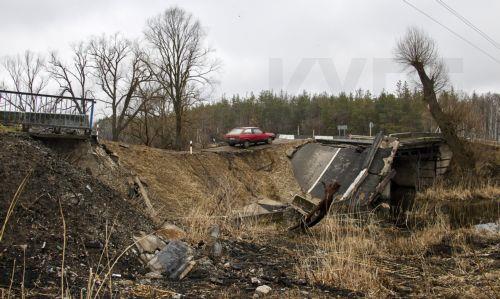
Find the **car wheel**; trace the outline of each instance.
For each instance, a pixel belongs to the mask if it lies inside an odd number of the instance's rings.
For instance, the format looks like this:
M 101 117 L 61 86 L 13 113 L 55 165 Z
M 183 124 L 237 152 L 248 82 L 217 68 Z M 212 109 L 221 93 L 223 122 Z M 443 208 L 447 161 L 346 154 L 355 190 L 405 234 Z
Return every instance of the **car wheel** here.
M 268 138 L 266 141 L 267 144 L 272 144 L 273 140 L 272 138 Z
M 244 148 L 247 149 L 250 147 L 250 142 L 249 141 L 245 141 L 243 144 Z

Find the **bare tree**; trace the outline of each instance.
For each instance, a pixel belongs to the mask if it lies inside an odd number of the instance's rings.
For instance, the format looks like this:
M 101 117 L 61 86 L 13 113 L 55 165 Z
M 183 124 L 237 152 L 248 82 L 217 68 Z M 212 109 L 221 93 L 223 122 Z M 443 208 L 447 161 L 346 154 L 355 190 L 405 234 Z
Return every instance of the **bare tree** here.
M 89 77 L 90 73 L 90 54 L 89 47 L 84 42 L 80 42 L 72 47 L 73 55 L 70 63 L 68 64 L 62 61 L 56 52 L 51 52 L 48 70 L 51 76 L 59 85 L 60 90 L 59 93 L 62 96 L 68 95 L 75 98 L 85 98 L 92 97 L 93 93 L 90 87 Z M 89 107 L 86 107 L 87 102 L 83 100 L 80 102 L 75 100 L 76 109 L 81 113 L 85 113 Z
M 23 55 L 19 55 L 5 58 L 4 66 L 8 74 L 12 88 L 16 91 L 37 94 L 41 92 L 48 84 L 48 78 L 44 72 L 45 68 L 45 62 L 43 56 L 27 50 Z M 42 107 L 37 106 L 36 97 L 33 96 L 25 97 L 18 95 L 17 100 L 12 98 L 7 99 L 18 109 L 22 111 L 39 111 Z
M 435 41 L 424 32 L 417 28 L 411 27 L 401 39 L 397 41 L 395 52 L 395 57 L 396 61 L 416 72 L 422 85 L 423 93 L 423 99 L 428 106 L 429 111 L 441 130 L 445 139 L 452 151 L 459 167 L 466 169 L 472 169 L 474 166 L 473 156 L 456 134 L 456 127 L 449 115 L 444 113 L 437 100 L 437 93 L 446 87 L 448 81 L 446 67 L 439 55 Z
M 92 39 L 90 43 L 90 52 L 92 73 L 95 77 L 98 85 L 106 96 L 104 101 L 111 109 L 111 113 L 110 117 L 111 121 L 112 139 L 117 142 L 122 131 L 129 125 L 132 120 L 140 111 L 144 102 L 136 93 L 140 84 L 149 80 L 148 71 L 144 64 L 144 54 L 137 43 L 132 42 L 124 38 L 118 33 L 108 37 L 104 36 Z M 138 105 L 135 105 L 136 101 L 140 101 Z
M 160 94 L 161 88 L 158 83 L 154 81 L 150 81 L 140 85 L 138 89 L 139 98 L 143 99 L 143 103 L 138 114 L 131 123 L 127 133 L 134 138 L 138 140 L 143 144 L 147 146 L 153 146 L 157 138 L 161 136 L 161 131 L 164 126 L 161 121 L 161 112 L 160 110 L 164 97 Z
M 175 134 L 175 145 L 177 149 L 182 149 L 182 130 L 185 112 L 187 108 L 200 101 L 203 88 L 212 83 L 214 79 L 210 77 L 219 65 L 215 60 L 210 59 L 211 50 L 203 45 L 205 33 L 200 24 L 191 14 L 178 7 L 174 7 L 148 20 L 145 32 L 146 38 L 152 46 L 152 52 L 148 60 L 148 65 L 155 80 L 159 82 L 173 105 L 176 129 Z

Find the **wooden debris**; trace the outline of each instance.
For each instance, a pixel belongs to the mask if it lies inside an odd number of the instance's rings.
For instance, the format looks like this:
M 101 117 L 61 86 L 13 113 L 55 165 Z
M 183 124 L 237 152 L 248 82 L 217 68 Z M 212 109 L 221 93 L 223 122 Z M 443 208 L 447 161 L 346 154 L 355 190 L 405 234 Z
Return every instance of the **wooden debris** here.
M 302 218 L 300 222 L 294 226 L 290 227 L 288 231 L 292 231 L 300 228 L 304 230 L 314 226 L 318 223 L 328 214 L 330 207 L 334 200 L 333 196 L 339 189 L 341 187 L 339 183 L 335 181 L 328 184 L 322 182 L 325 190 L 325 197 L 306 217 Z

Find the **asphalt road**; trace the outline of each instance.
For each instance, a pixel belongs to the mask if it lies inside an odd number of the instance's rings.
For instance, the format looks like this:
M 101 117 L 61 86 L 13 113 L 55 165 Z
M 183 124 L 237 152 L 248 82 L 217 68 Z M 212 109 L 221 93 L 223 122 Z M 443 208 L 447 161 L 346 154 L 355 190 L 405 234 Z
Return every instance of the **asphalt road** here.
M 211 148 L 207 149 L 203 149 L 202 151 L 207 152 L 235 152 L 249 150 L 259 150 L 263 149 L 270 148 L 277 145 L 291 142 L 294 140 L 280 139 L 275 139 L 272 144 L 260 143 L 259 144 L 250 146 L 248 149 L 243 148 L 243 146 L 236 146 L 232 147 L 228 145 Z

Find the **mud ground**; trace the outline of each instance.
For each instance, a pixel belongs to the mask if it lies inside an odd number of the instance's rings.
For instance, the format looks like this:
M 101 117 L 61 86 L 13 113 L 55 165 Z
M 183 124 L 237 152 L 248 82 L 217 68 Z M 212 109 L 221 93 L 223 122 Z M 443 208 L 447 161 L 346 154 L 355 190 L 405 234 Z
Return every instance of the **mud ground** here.
M 147 231 L 152 230 L 152 224 L 146 216 L 136 210 L 118 193 L 90 175 L 68 163 L 42 143 L 24 135 L 8 134 L 0 134 L 0 209 L 3 223 L 15 194 L 25 177 L 26 185 L 22 190 L 8 221 L 0 246 L 0 284 L 2 288 L 9 288 L 11 279 L 17 283 L 13 286 L 18 289 L 24 272 L 24 286 L 28 289 L 36 289 L 35 293 L 60 285 L 60 281 L 64 239 L 66 240 L 65 255 L 65 269 L 66 283 L 76 291 L 86 286 L 90 268 L 95 272 L 102 272 L 109 261 L 113 261 L 116 256 L 131 243 L 132 234 L 140 230 Z M 135 256 L 127 252 L 114 269 L 125 277 L 134 278 L 145 271 Z M 64 231 L 61 210 L 64 217 L 66 231 Z M 103 251 L 107 251 L 105 257 L 101 257 Z

